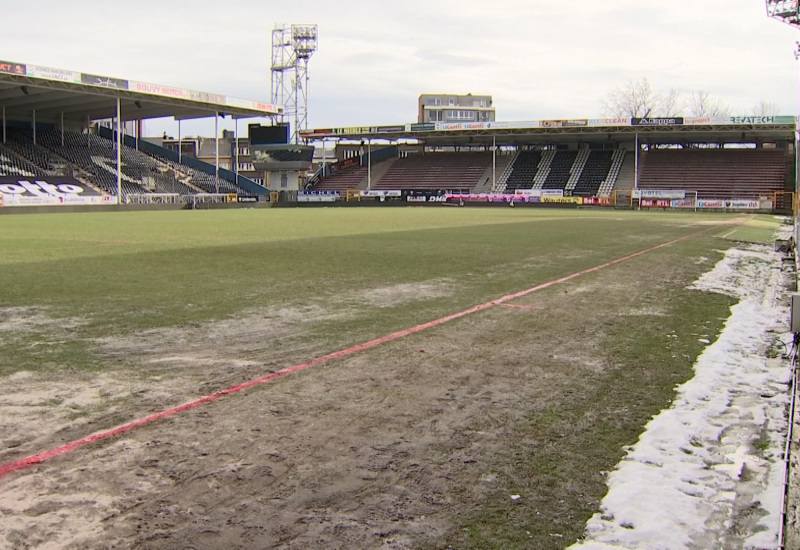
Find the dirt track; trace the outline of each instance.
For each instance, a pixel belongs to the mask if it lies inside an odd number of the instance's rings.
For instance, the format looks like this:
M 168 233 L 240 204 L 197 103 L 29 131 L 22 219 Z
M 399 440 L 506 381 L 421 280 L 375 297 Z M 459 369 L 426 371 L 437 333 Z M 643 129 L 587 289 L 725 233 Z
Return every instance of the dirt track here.
M 434 333 L 416 339 L 413 346 L 401 343 L 288 379 L 145 428 L 121 440 L 58 459 L 6 484 L 2 501 L 4 509 L 14 500 L 29 527 L 24 538 L 33 543 L 30 534 L 40 530 L 42 543 L 64 527 L 75 530 L 75 542 L 85 538 L 84 526 L 94 524 L 100 537 L 124 546 L 133 542 L 149 548 L 311 547 L 411 548 L 436 540 L 448 531 L 457 499 L 481 500 L 486 493 L 506 490 L 502 466 L 492 464 L 509 434 L 503 429 L 519 404 L 530 400 L 530 383 L 546 394 L 565 382 L 524 360 L 538 349 L 516 346 L 493 358 L 493 364 L 465 364 L 464 359 L 481 353 L 459 342 L 480 340 L 486 322 L 463 322 L 459 329 L 472 329 L 450 345 Z M 528 313 L 497 311 L 495 330 L 503 330 L 503 322 Z M 50 517 L 49 526 L 34 527 L 43 517 L 65 514 L 67 518 Z M 71 504 L 69 510 L 61 509 L 67 497 Z

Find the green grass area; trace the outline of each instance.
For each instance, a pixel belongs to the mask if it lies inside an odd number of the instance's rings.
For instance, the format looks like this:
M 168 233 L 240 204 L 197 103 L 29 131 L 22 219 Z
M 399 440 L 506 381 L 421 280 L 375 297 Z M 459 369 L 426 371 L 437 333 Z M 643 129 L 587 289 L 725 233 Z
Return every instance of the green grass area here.
M 649 419 L 673 400 L 676 385 L 692 377 L 692 364 L 705 345 L 699 339 L 714 339 L 728 314 L 731 298 L 686 288 L 711 267 L 732 240 L 770 241 L 781 220 L 768 216 L 752 217 L 744 226 L 726 225 L 742 218 L 735 215 L 493 208 L 441 208 L 278 209 L 0 216 L 0 376 L 26 370 L 64 381 L 77 372 L 187 377 L 190 396 L 217 391 L 208 381 L 234 383 L 266 373 L 222 369 L 199 362 L 189 373 L 154 363 L 142 368 L 139 353 L 179 354 L 199 349 L 207 332 L 214 352 L 236 358 L 255 358 L 277 369 L 422 323 L 691 234 L 692 238 L 517 300 L 531 311 L 497 307 L 415 336 L 409 346 L 425 368 L 408 379 L 454 391 L 475 384 L 475 397 L 459 404 L 477 408 L 458 436 L 436 442 L 412 458 L 422 463 L 449 464 L 454 453 L 489 434 L 498 434 L 485 448 L 475 448 L 476 459 L 448 472 L 449 529 L 443 541 L 429 548 L 562 548 L 577 538 L 605 492 L 604 472 L 614 467 Z M 67 419 L 93 419 L 92 430 L 121 422 L 136 404 L 119 395 L 66 410 Z M 399 343 L 366 351 L 364 366 L 414 367 Z M 356 390 L 363 401 L 382 404 L 401 393 L 414 399 L 414 385 L 370 388 L 367 374 Z M 331 377 L 325 395 L 346 391 L 336 385 L 335 363 L 279 382 L 304 399 L 304 377 Z M 129 353 L 109 353 L 106 341 L 137 339 L 154 344 Z M 210 334 L 229 320 L 230 349 Z M 464 344 L 441 354 L 418 352 L 444 342 Z M 478 492 L 480 475 L 493 471 L 498 485 Z M 477 405 L 480 392 L 493 384 L 499 389 Z M 371 409 L 352 422 L 371 422 Z M 510 508 L 509 494 L 524 496 Z M 254 333 L 238 340 L 237 330 Z M 419 423 L 430 423 L 421 410 Z M 106 407 L 117 408 L 102 419 Z
M 774 242 L 776 231 L 784 224 L 782 216 L 762 215 L 755 216 L 738 226 L 727 228 L 716 234 L 720 237 L 729 240 L 741 242 L 760 243 L 768 244 Z
M 439 299 L 363 311 L 346 321 L 318 325 L 317 337 L 330 339 L 330 348 L 378 335 L 438 316 L 674 238 L 702 228 L 686 226 L 702 218 L 683 215 L 659 216 L 656 223 L 648 214 L 519 209 L 362 209 L 192 211 L 8 216 L 0 218 L 0 241 L 4 251 L 0 261 L 0 302 L 4 306 L 45 308 L 49 317 L 77 320 L 72 339 L 57 338 L 49 346 L 31 346 L 31 333 L 1 340 L 0 374 L 19 369 L 103 369 L 84 342 L 92 338 L 231 317 L 244 310 L 269 306 L 278 308 L 345 300 L 343 305 L 363 309 L 354 290 L 439 279 L 459 291 Z M 353 303 L 347 303 L 347 295 L 354 294 Z

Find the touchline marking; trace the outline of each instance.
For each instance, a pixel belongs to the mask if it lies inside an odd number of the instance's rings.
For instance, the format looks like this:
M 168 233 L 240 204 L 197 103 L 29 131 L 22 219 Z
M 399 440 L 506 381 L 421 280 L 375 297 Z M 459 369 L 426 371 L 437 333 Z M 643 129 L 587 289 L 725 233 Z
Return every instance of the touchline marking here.
M 539 306 L 525 305 L 504 303 L 503 306 L 509 308 L 521 309 L 532 310 L 538 310 L 543 309 Z
M 692 238 L 716 228 L 711 227 L 598 265 L 563 277 L 546 282 L 528 289 L 499 298 L 444 317 L 316 358 L 247 382 L 224 389 L 215 393 L 151 415 L 74 441 L 55 448 L 8 463 L 0 466 L 0 478 L 12 472 L 32 466 L 95 442 L 114 437 L 132 430 L 137 427 L 187 411 L 222 398 L 320 364 L 375 347 L 384 343 L 399 339 L 490 308 L 539 291 L 603 269 L 648 253 Z

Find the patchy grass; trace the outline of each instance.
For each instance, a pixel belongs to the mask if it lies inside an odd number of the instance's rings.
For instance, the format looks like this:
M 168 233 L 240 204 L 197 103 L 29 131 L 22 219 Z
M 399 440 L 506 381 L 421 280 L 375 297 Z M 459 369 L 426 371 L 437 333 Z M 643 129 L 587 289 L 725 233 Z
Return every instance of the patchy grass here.
M 735 227 L 727 228 L 723 231 L 717 233 L 717 236 L 729 240 L 743 242 L 769 244 L 774 243 L 775 233 L 783 224 L 783 218 L 770 215 L 757 215 L 740 225 Z
M 704 267 L 683 260 L 702 257 L 715 239 L 694 240 L 651 255 L 634 265 L 599 273 L 593 286 L 599 290 L 583 301 L 559 290 L 549 291 L 545 302 L 547 317 L 535 325 L 536 338 L 554 343 L 545 357 L 562 352 L 574 358 L 571 364 L 536 358 L 548 365 L 548 387 L 532 390 L 524 401 L 537 404 L 519 419 L 509 420 L 510 431 L 501 461 L 507 484 L 452 532 L 447 544 L 458 549 L 509 548 L 560 549 L 580 538 L 586 520 L 595 512 L 606 491 L 604 474 L 622 459 L 625 447 L 636 442 L 646 422 L 673 401 L 676 386 L 693 377 L 692 365 L 705 346 L 698 341 L 697 334 L 714 340 L 733 301 L 728 297 L 691 290 L 685 288 L 711 264 Z M 642 303 L 659 303 L 666 315 L 618 315 Z M 605 365 L 601 370 L 580 368 L 588 362 L 581 351 L 587 339 L 595 343 L 590 348 L 593 360 Z M 509 502 L 509 494 L 522 494 L 520 502 Z M 638 270 L 648 267 L 649 276 Z M 555 307 L 559 302 L 569 307 Z
M 355 401 L 360 408 L 337 425 L 367 426 L 379 441 L 393 422 L 431 426 L 431 415 L 441 419 L 432 433 L 453 433 L 427 445 L 408 435 L 413 452 L 395 456 L 388 471 L 405 471 L 427 464 L 432 470 L 414 483 L 396 482 L 395 487 L 422 488 L 403 504 L 420 502 L 429 479 L 442 479 L 445 507 L 435 517 L 449 526 L 442 539 L 416 548 L 563 548 L 576 540 L 606 491 L 604 474 L 618 462 L 652 416 L 671 403 L 677 386 L 692 376 L 692 364 L 704 346 L 698 339 L 715 339 L 732 299 L 686 288 L 715 264 L 733 229 L 704 224 L 734 220 L 727 215 L 515 209 L 425 208 L 333 208 L 64 215 L 0 216 L 2 307 L 31 308 L 51 320 L 0 331 L 0 375 L 28 370 L 66 381 L 75 371 L 104 372 L 131 379 L 170 377 L 184 379 L 187 396 L 216 390 L 290 365 L 422 323 L 706 229 L 703 234 L 517 300 L 532 309 L 494 308 L 365 354 L 347 373 L 357 378 L 348 388 L 333 365 L 280 381 L 280 391 L 292 393 L 290 403 L 318 403 L 318 423 L 346 412 Z M 101 418 L 93 426 L 128 420 L 142 405 L 126 396 L 68 410 L 69 420 Z M 188 349 L 256 361 L 255 366 L 236 369 L 195 358 L 186 371 L 153 361 L 187 353 Z M 110 353 L 100 342 L 139 338 L 153 346 L 130 353 Z M 332 430 L 314 443 L 332 446 L 319 460 L 353 452 L 347 441 L 335 441 Z M 256 325 L 256 320 L 283 311 L 288 320 Z M 183 489 L 171 497 L 185 509 L 194 507 Z M 391 402 L 411 404 L 403 417 L 395 418 Z M 455 451 L 473 453 L 449 471 Z M 359 485 L 352 491 L 382 491 L 378 482 Z M 269 401 L 281 397 L 265 389 L 251 394 Z M 228 501 L 209 522 L 237 509 Z M 160 496 L 140 507 L 161 508 Z M 448 426 L 446 415 L 465 411 Z M 314 394 L 312 379 L 326 382 Z M 324 468 L 299 468 L 323 475 Z M 423 389 L 435 396 L 423 402 Z M 267 433 L 246 444 L 267 440 Z

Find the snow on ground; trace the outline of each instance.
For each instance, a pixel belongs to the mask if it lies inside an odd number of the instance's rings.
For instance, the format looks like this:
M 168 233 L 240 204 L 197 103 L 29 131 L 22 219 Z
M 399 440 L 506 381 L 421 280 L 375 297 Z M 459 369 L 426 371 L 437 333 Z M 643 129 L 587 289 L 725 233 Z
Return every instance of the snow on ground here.
M 779 333 L 787 329 L 788 315 L 780 256 L 768 246 L 750 245 L 729 250 L 713 270 L 700 278 L 691 288 L 728 294 L 739 299 L 718 340 L 707 347 L 695 363 L 695 376 L 680 387 L 672 405 L 648 422 L 644 433 L 608 478 L 609 491 L 602 502 L 600 511 L 587 522 L 585 541 L 574 544 L 571 549 L 590 550 L 708 548 L 776 549 L 778 545 L 784 474 L 783 452 L 785 443 L 791 367 L 786 359 L 766 357 L 768 349 L 778 334 L 785 343 L 791 336 Z

